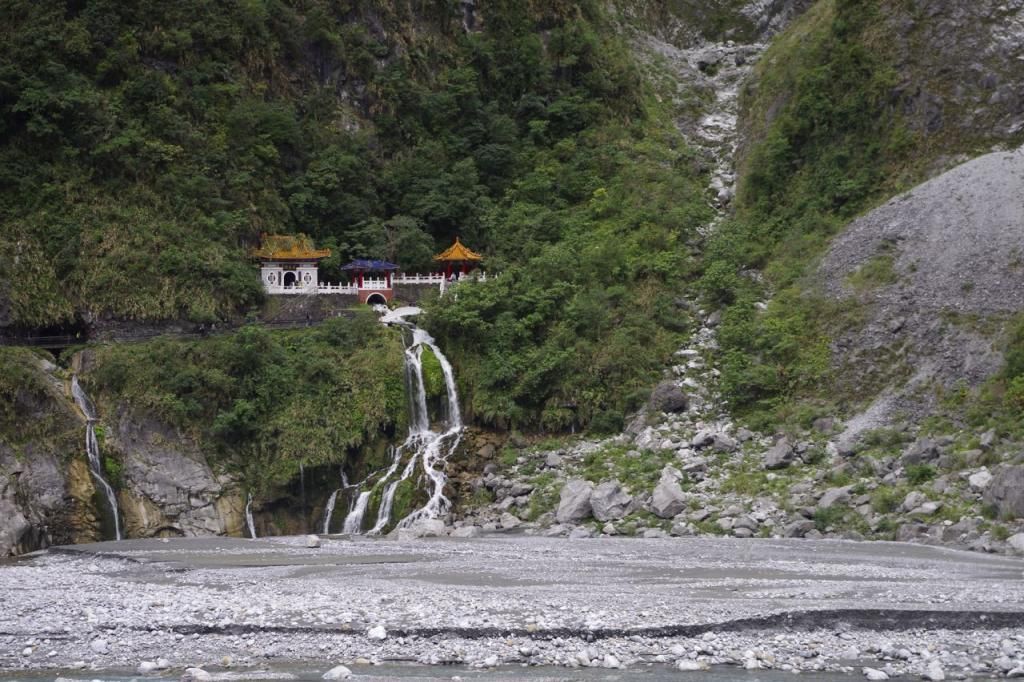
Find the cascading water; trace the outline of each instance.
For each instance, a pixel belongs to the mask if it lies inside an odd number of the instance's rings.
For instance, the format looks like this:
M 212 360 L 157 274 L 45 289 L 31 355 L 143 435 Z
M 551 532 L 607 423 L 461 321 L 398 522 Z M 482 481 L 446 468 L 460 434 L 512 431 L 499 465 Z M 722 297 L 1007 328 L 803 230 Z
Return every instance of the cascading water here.
M 343 468 L 340 472 L 342 486 L 334 491 L 329 498 L 325 506 L 325 510 L 323 526 L 323 534 L 329 534 L 331 521 L 336 505 L 338 495 L 353 487 L 349 482 L 348 478 Z
M 453 370 L 450 363 L 427 332 L 409 322 L 404 318 L 419 313 L 416 308 L 388 312 L 383 319 L 384 323 L 401 325 L 411 330 L 412 339 L 405 351 L 406 378 L 410 396 L 409 435 L 403 444 L 394 450 L 392 463 L 371 489 L 360 494 L 355 507 L 345 522 L 345 533 L 359 533 L 371 490 L 386 483 L 378 510 L 377 519 L 369 534 L 380 534 L 390 522 L 395 494 L 399 485 L 410 477 L 419 465 L 430 485 L 429 497 L 424 505 L 398 522 L 397 527 L 407 527 L 420 520 L 440 518 L 448 512 L 450 501 L 444 494 L 444 487 L 447 482 L 444 465 L 448 457 L 456 448 L 461 438 L 463 428 Z M 423 349 L 428 349 L 434 355 L 441 367 L 446 389 L 446 399 L 443 430 L 431 430 L 423 371 Z M 401 461 L 407 457 L 406 465 L 397 479 L 391 480 Z
M 368 504 L 371 491 L 364 491 L 359 494 L 354 506 L 346 518 L 343 527 L 343 533 L 348 534 L 360 534 L 362 521 Z
M 254 520 L 251 509 L 253 498 L 252 493 L 248 493 L 247 501 L 244 512 L 248 529 L 250 534 L 251 539 L 257 539 L 257 536 L 255 528 Z
M 77 375 L 73 375 L 71 382 L 71 392 L 74 400 L 86 418 L 86 450 L 91 474 L 100 486 L 107 501 L 114 523 L 115 537 L 118 541 L 122 539 L 118 505 L 115 492 L 103 475 L 102 461 L 95 431 L 95 425 L 97 418 L 93 404 L 79 384 Z

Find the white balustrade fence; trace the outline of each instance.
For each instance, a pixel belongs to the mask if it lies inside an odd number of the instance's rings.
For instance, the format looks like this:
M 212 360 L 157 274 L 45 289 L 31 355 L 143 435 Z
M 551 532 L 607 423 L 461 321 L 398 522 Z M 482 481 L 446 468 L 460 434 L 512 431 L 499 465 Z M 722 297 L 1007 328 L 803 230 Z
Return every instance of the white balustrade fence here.
M 390 283 L 387 278 L 372 278 L 364 277 L 362 285 L 355 281 L 347 283 L 313 283 L 282 286 L 265 283 L 267 293 L 290 295 L 319 294 L 338 294 L 357 295 L 359 291 L 382 291 L 390 289 L 396 285 L 427 285 L 440 286 L 442 292 L 455 285 L 465 282 L 488 281 L 487 273 L 477 271 L 461 275 L 457 278 L 440 273 L 411 274 L 397 273 L 392 276 Z

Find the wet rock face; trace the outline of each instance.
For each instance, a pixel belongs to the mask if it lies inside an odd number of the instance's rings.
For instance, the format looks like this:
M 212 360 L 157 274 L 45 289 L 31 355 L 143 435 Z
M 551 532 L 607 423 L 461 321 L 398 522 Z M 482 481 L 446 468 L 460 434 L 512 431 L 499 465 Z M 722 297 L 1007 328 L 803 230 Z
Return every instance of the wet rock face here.
M 110 448 L 121 454 L 123 487 L 119 494 L 128 537 L 148 537 L 160 534 L 201 535 L 237 534 L 241 532 L 243 503 L 231 482 L 218 480 L 193 442 L 175 430 L 150 417 L 123 410 L 118 417 L 116 432 L 109 440 Z M 224 504 L 238 497 L 236 504 Z

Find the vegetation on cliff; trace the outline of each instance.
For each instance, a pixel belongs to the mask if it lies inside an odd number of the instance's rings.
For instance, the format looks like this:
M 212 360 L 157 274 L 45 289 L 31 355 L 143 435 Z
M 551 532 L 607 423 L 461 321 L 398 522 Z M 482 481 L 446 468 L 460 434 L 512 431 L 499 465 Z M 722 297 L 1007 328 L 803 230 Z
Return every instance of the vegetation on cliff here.
M 710 299 L 725 306 L 721 328 L 723 390 L 735 407 L 761 426 L 794 419 L 806 426 L 816 415 L 862 407 L 872 388 L 871 382 L 843 380 L 842 374 L 864 375 L 865 368 L 842 367 L 832 355 L 830 344 L 842 330 L 860 324 L 861 314 L 853 300 L 838 304 L 818 296 L 808 277 L 833 236 L 856 215 L 936 173 L 936 162 L 988 149 L 1003 133 L 977 126 L 953 107 L 974 98 L 988 99 L 992 93 L 965 81 L 962 94 L 949 97 L 944 115 L 936 120 L 932 93 L 947 93 L 962 64 L 951 55 L 945 68 L 923 50 L 936 37 L 922 38 L 947 18 L 922 18 L 901 3 L 883 1 L 821 0 L 774 41 L 760 62 L 743 98 L 748 143 L 741 165 L 736 215 L 715 234 L 702 261 L 701 287 Z M 881 286 L 892 274 L 882 256 L 850 284 L 859 287 Z M 967 49 L 977 27 L 961 27 L 963 36 L 951 49 Z M 891 375 L 881 354 L 877 360 L 883 385 Z M 764 312 L 754 303 L 770 299 Z
M 488 256 L 490 268 L 506 272 L 500 284 L 458 297 L 462 312 L 441 304 L 432 324 L 454 351 L 471 411 L 489 423 L 557 428 L 594 421 L 613 429 L 664 360 L 681 325 L 670 305 L 672 291 L 692 268 L 685 242 L 710 213 L 681 138 L 646 92 L 629 52 L 597 1 L 544 3 L 494 2 L 472 12 L 460 3 L 347 2 L 121 3 L 101 0 L 67 6 L 16 1 L 0 11 L 8 46 L 0 60 L 0 221 L 0 255 L 15 268 L 0 291 L 15 325 L 41 327 L 102 318 L 209 320 L 234 316 L 259 303 L 263 292 L 246 252 L 262 231 L 306 233 L 335 253 L 323 264 L 325 277 L 337 279 L 337 267 L 351 256 L 383 256 L 416 268 L 457 234 Z
M 352 320 L 337 318 L 309 330 L 271 332 L 256 326 L 200 341 L 184 341 L 164 337 L 148 343 L 101 346 L 95 350 L 95 367 L 86 377 L 86 387 L 101 404 L 108 422 L 121 410 L 151 413 L 195 437 L 214 465 L 242 474 L 253 488 L 289 481 L 296 476 L 300 465 L 344 464 L 350 453 L 401 426 L 406 413 L 400 337 L 393 331 L 381 327 L 370 310 Z

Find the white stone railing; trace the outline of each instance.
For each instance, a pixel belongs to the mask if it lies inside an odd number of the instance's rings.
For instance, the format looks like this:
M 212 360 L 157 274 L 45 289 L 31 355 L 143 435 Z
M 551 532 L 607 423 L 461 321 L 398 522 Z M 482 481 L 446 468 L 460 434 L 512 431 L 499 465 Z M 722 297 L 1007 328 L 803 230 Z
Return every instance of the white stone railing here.
M 361 291 L 385 291 L 396 285 L 426 285 L 439 286 L 442 292 L 458 284 L 466 282 L 482 282 L 488 280 L 487 273 L 477 271 L 460 275 L 458 279 L 448 277 L 442 272 L 419 274 L 396 273 L 392 276 L 390 284 L 387 278 L 365 278 L 361 287 L 356 280 L 348 283 L 312 283 L 308 285 L 299 284 L 284 286 L 265 285 L 267 293 L 289 295 L 320 294 L 343 294 L 356 295 Z
M 338 284 L 322 283 L 317 286 L 318 293 L 325 294 L 358 294 L 358 287 L 354 284 Z
M 413 285 L 426 284 L 440 284 L 445 278 L 444 273 L 439 273 L 414 274 L 398 273 L 393 278 L 393 284 L 409 284 Z

